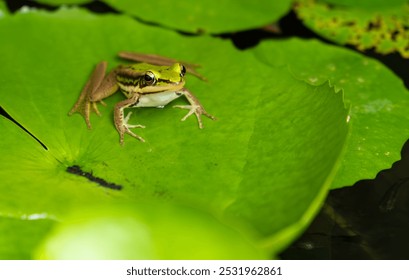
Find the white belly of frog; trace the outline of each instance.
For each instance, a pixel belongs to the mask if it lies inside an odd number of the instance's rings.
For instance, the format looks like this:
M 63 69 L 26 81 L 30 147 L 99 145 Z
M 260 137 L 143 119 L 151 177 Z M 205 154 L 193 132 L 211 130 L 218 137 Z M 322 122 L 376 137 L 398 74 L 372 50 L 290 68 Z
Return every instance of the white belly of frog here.
M 138 103 L 133 107 L 155 107 L 162 108 L 169 103 L 178 98 L 183 94 L 181 92 L 169 91 L 170 92 L 166 92 L 151 94 L 142 95 L 138 100 Z

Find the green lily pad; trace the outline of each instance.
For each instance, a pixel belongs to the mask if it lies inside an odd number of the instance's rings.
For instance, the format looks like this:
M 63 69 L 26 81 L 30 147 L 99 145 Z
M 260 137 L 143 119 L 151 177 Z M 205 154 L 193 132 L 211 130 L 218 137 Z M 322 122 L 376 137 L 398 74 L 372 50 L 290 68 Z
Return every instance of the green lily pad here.
M 260 62 L 266 63 L 274 67 L 288 65 L 295 76 L 311 84 L 316 85 L 328 80 L 335 88 L 344 90 L 346 104 L 350 105 L 350 135 L 347 141 L 345 151 L 340 168 L 333 183 L 333 188 L 348 186 L 360 180 L 374 178 L 379 171 L 390 168 L 393 163 L 400 159 L 400 152 L 409 135 L 409 95 L 401 80 L 385 66 L 376 60 L 368 58 L 349 50 L 323 44 L 315 40 L 292 39 L 279 41 L 262 43 L 254 51 Z
M 156 8 L 152 8 L 152 3 L 147 1 L 119 0 L 103 0 L 108 4 L 118 10 L 148 22 L 162 25 L 174 29 L 194 33 L 224 33 L 263 27 L 277 21 L 291 9 L 292 0 L 269 1 L 267 0 L 247 1 L 224 0 L 172 1 L 160 0 L 155 3 Z
M 49 219 L 45 219 L 40 215 L 32 215 L 30 216 L 23 216 L 18 219 L 10 217 L 0 217 L 0 230 L 1 234 L 0 245 L 0 259 L 4 260 L 5 259 L 9 260 L 18 259 L 29 259 L 33 257 L 31 253 L 35 251 L 39 244 L 54 225 L 55 221 Z
M 0 19 L 4 18 L 5 16 L 9 14 L 8 9 L 5 2 L 1 0 L 0 1 Z
M 85 212 L 93 205 L 129 204 L 149 203 L 158 200 L 173 204 L 181 203 L 213 215 L 223 223 L 216 233 L 209 228 L 209 233 L 225 236 L 225 227 L 231 227 L 231 232 L 238 232 L 273 256 L 301 233 L 319 208 L 330 185 L 347 133 L 346 114 L 341 93 L 336 93 L 327 83 L 317 86 L 295 79 L 285 68 L 272 68 L 258 61 L 251 52 L 237 51 L 230 42 L 206 36 L 196 37 L 182 36 L 174 32 L 140 24 L 125 16 L 111 15 L 95 16 L 79 9 L 62 9 L 55 13 L 32 11 L 0 20 L 0 30 L 9 39 L 0 46 L 0 51 L 9 55 L 3 58 L 0 68 L 4 80 L 0 84 L 0 105 L 19 123 L 48 148 L 43 148 L 38 142 L 9 120 L 0 117 L 2 161 L 0 167 L 1 187 L 0 216 L 19 219 L 35 214 L 60 223 L 64 230 L 66 215 L 75 210 Z M 209 113 L 214 114 L 219 120 L 204 119 L 204 129 L 200 130 L 194 116 L 183 122 L 178 121 L 186 113 L 172 107 L 135 109 L 129 123 L 143 123 L 147 128 L 136 131 L 148 141 L 143 143 L 127 136 L 123 147 L 119 145 L 119 137 L 114 127 L 112 118 L 114 103 L 124 99 L 121 93 L 106 99 L 107 107 L 100 106 L 102 117 L 91 115 L 92 130 L 88 130 L 81 115 L 67 116 L 96 63 L 107 59 L 110 68 L 123 62 L 114 57 L 121 50 L 155 53 L 201 64 L 201 73 L 209 79 L 206 83 L 192 76 L 187 76 L 187 86 L 200 100 Z M 107 186 L 116 186 L 122 190 L 104 189 L 102 181 Z M 154 227 L 161 220 L 155 220 L 146 224 Z M 197 255 L 183 255 L 187 258 L 202 258 Z M 185 100 L 177 100 L 173 104 L 186 104 Z M 189 243 L 179 250 L 188 252 Z M 182 214 L 179 223 L 185 223 Z M 24 31 L 25 36 L 16 36 Z M 208 249 L 197 247 L 199 251 Z
M 318 1 L 302 0 L 297 3 L 295 10 L 298 16 L 304 23 L 310 29 L 324 37 L 339 44 L 348 44 L 356 46 L 357 49 L 362 51 L 370 49 L 374 49 L 378 53 L 385 54 L 397 52 L 405 58 L 409 58 L 409 38 L 407 30 L 409 27 L 409 6 L 406 1 L 383 1 L 383 5 L 378 5 L 368 1 L 354 1 L 355 5 L 348 1 L 325 1 L 334 4 L 346 4 L 346 7 L 342 5 L 332 5 Z
M 232 229 L 222 224 L 210 215 L 190 208 L 172 205 L 165 205 L 157 203 L 149 204 L 144 203 L 136 205 L 111 205 L 107 207 L 98 207 L 74 213 L 55 229 L 40 247 L 36 253 L 36 258 L 47 259 L 195 259 L 265 259 L 269 257 L 248 240 Z

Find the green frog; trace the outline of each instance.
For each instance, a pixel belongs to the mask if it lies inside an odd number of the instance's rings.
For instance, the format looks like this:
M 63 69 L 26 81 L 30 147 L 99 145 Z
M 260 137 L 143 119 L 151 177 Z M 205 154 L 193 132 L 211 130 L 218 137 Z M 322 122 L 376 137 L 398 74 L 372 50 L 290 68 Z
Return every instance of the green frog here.
M 206 111 L 199 101 L 189 90 L 185 88 L 185 79 L 186 71 L 204 80 L 202 76 L 195 71 L 196 64 L 186 64 L 187 67 L 180 63 L 172 59 L 150 54 L 143 54 L 126 52 L 122 52 L 118 55 L 123 58 L 141 62 L 126 66 L 121 65 L 115 68 L 106 75 L 107 62 L 103 61 L 98 64 L 83 89 L 77 101 L 69 113 L 71 115 L 76 112 L 80 113 L 84 118 L 88 128 L 91 129 L 90 116 L 91 109 L 100 115 L 97 105 L 98 101 L 104 105 L 103 99 L 107 98 L 120 90 L 125 95 L 126 99 L 117 103 L 114 109 L 114 123 L 120 137 L 120 144 L 124 145 L 124 135 L 128 134 L 141 141 L 146 142 L 143 138 L 132 131 L 131 128 L 145 128 L 145 126 L 138 124 L 129 124 L 128 122 L 132 112 L 129 112 L 124 118 L 124 109 L 138 107 L 155 107 L 162 108 L 177 98 L 184 96 L 191 105 L 177 105 L 173 107 L 190 110 L 181 120 L 183 121 L 193 114 L 197 117 L 199 128 L 203 129 L 201 114 L 211 119 L 217 119 Z

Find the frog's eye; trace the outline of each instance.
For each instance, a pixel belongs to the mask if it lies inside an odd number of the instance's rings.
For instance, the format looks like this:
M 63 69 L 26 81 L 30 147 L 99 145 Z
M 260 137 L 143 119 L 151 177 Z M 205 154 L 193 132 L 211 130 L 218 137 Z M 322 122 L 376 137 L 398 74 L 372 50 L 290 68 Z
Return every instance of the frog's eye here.
M 156 83 L 156 78 L 154 74 L 152 72 L 148 71 L 149 72 L 146 72 L 144 76 L 144 80 L 147 86 L 148 85 L 152 85 Z
M 181 65 L 181 71 L 180 76 L 183 77 L 186 73 L 186 69 L 184 65 Z

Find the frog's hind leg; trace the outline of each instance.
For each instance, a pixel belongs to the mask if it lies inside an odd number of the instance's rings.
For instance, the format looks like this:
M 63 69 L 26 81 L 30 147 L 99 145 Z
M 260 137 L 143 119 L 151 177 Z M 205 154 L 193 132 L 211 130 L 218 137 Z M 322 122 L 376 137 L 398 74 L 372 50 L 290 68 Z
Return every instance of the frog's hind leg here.
M 107 76 L 105 76 L 107 65 L 108 64 L 104 61 L 98 64 L 83 89 L 77 101 L 69 113 L 70 116 L 76 112 L 81 114 L 84 118 L 86 122 L 88 128 L 91 129 L 90 115 L 91 107 L 99 116 L 100 114 L 96 102 L 100 102 L 104 105 L 103 99 L 113 94 L 118 90 L 118 86 L 116 82 L 116 75 L 115 71 L 111 71 Z

